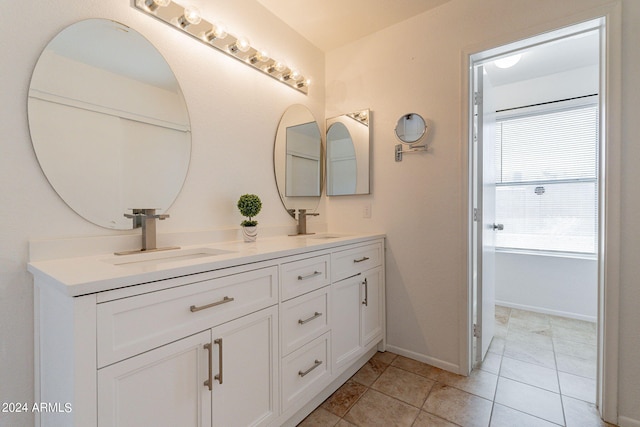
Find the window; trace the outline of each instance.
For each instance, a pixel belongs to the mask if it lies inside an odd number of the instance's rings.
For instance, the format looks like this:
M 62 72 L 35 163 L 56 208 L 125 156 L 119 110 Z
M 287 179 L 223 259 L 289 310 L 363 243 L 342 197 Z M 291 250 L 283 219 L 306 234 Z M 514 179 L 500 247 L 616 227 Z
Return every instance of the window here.
M 504 225 L 504 230 L 496 233 L 496 246 L 512 249 L 555 251 L 595 254 L 597 246 L 597 214 L 598 114 L 597 105 L 590 96 L 591 104 L 567 107 L 561 103 L 553 103 L 553 110 L 530 112 L 499 118 L 496 124 L 496 221 Z

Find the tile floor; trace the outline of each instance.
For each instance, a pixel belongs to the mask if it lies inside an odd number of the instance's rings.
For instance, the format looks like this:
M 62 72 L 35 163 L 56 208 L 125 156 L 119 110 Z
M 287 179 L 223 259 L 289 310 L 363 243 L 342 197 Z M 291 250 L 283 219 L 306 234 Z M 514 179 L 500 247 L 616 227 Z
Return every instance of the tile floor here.
M 409 427 L 442 426 L 518 427 L 535 426 L 566 426 L 570 427 L 611 426 L 600 420 L 594 407 L 596 366 L 596 329 L 595 324 L 497 306 L 496 311 L 496 333 L 484 362 L 468 377 L 460 376 L 414 360 L 388 352 L 375 354 L 359 371 L 298 426 L 334 426 L 338 427 L 359 426 L 405 426 Z

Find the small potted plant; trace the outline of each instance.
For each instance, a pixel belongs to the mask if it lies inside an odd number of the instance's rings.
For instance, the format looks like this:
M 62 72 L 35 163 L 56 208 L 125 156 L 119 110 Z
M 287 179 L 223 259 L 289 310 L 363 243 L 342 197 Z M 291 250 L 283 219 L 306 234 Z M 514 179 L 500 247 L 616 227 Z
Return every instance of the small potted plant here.
M 248 217 L 248 220 L 244 220 L 241 222 L 243 237 L 245 242 L 255 242 L 257 235 L 257 221 L 252 219 L 254 217 L 260 212 L 262 205 L 260 198 L 254 194 L 244 194 L 238 199 L 237 206 L 240 212 L 243 216 Z

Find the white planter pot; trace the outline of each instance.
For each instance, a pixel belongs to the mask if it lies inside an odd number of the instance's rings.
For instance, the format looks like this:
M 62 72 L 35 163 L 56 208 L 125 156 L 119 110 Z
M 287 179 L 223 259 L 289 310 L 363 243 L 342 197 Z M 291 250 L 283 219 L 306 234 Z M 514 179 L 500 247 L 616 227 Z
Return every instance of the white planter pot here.
M 243 237 L 245 242 L 255 242 L 257 237 L 257 226 L 244 226 L 242 227 L 242 231 Z

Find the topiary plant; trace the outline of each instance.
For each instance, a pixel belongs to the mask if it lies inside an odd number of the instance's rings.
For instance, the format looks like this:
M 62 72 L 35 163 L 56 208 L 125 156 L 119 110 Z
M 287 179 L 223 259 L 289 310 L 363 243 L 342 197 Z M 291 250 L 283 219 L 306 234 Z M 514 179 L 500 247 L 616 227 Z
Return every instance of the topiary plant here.
M 255 226 L 259 223 L 255 220 L 252 220 L 252 217 L 254 217 L 260 212 L 262 205 L 260 198 L 254 194 L 244 194 L 238 199 L 237 206 L 240 212 L 243 216 L 248 217 L 248 220 L 243 220 L 241 223 L 242 226 Z

